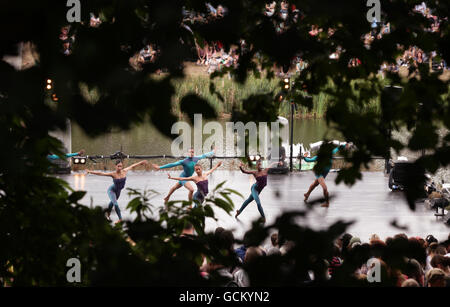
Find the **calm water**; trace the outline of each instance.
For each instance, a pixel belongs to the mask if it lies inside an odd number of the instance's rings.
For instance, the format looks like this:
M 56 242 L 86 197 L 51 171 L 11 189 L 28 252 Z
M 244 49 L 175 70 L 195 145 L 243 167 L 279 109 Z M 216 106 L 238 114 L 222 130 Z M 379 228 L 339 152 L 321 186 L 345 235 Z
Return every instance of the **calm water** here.
M 72 147 L 73 151 L 83 148 L 91 155 L 100 154 L 108 155 L 122 149 L 123 153 L 137 155 L 154 155 L 171 154 L 171 139 L 163 135 L 153 126 L 149 123 L 145 123 L 134 127 L 128 131 L 113 131 L 98 137 L 92 138 L 86 135 L 80 127 L 76 125 L 72 125 Z M 294 143 L 302 143 L 309 147 L 309 144 L 321 140 L 325 138 L 343 141 L 343 139 L 338 132 L 328 127 L 325 120 L 321 119 L 296 119 L 294 122 Z M 286 138 L 286 142 L 290 141 L 288 138 L 289 132 L 288 127 L 284 127 L 281 132 Z M 207 135 L 203 135 L 203 140 L 207 139 Z M 224 120 L 221 124 L 225 124 Z

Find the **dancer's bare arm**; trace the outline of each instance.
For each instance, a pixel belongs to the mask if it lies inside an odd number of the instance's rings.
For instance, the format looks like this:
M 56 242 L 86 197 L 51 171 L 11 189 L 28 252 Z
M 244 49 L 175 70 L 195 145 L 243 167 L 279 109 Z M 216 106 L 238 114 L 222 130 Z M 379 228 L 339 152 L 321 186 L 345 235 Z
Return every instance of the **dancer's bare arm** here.
M 256 173 L 256 171 L 249 171 L 244 168 L 244 164 L 242 162 L 239 167 L 241 171 L 242 172 L 246 174 L 250 174 L 255 175 Z
M 168 173 L 168 178 L 171 179 L 181 181 L 194 181 L 194 183 L 197 179 L 197 176 L 185 177 L 173 177 L 169 174 Z
M 107 176 L 115 178 L 114 177 L 114 172 L 104 172 L 96 171 L 86 170 L 87 174 L 90 174 L 102 176 Z
M 213 168 L 208 171 L 205 172 L 206 177 L 207 176 L 209 175 L 219 167 L 223 164 L 222 163 L 220 160 L 220 162 L 216 164 Z
M 144 161 L 141 161 L 137 163 L 135 163 L 129 166 L 124 169 L 126 171 L 128 171 L 140 165 L 146 165 L 148 164 L 147 160 L 142 160 Z
M 281 163 L 279 162 L 271 162 L 273 163 L 269 164 L 269 166 L 263 170 L 265 173 L 268 173 L 269 169 L 276 165 L 278 165 Z

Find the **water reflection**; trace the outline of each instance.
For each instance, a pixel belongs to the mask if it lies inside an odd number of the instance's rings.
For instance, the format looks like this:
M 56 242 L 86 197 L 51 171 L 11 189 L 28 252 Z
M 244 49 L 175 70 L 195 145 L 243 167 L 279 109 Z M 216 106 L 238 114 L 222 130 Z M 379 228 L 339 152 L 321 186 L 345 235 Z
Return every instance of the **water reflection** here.
M 75 174 L 74 175 L 74 189 L 77 191 L 84 191 L 85 189 L 85 183 L 86 177 L 85 179 L 85 174 L 81 174 L 77 173 Z

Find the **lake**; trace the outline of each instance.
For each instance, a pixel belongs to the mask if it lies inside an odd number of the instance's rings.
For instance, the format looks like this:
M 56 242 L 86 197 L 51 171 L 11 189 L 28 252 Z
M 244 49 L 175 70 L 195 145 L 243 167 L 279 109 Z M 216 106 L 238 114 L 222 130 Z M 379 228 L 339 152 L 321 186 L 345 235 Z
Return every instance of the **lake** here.
M 159 132 L 156 128 L 149 123 L 146 123 L 135 126 L 127 131 L 112 131 L 94 138 L 88 137 L 81 128 L 75 124 L 72 125 L 72 148 L 75 152 L 83 147 L 89 155 L 108 155 L 120 150 L 126 154 L 135 155 L 170 155 L 172 140 Z M 330 128 L 324 119 L 294 119 L 294 144 L 299 143 L 303 143 L 307 148 L 312 143 L 322 140 L 324 137 L 334 140 L 345 141 L 337 131 Z M 287 143 L 288 142 L 289 128 L 285 127 L 280 131 Z M 225 126 L 225 121 L 221 120 L 221 125 Z M 208 136 L 203 135 L 203 140 Z

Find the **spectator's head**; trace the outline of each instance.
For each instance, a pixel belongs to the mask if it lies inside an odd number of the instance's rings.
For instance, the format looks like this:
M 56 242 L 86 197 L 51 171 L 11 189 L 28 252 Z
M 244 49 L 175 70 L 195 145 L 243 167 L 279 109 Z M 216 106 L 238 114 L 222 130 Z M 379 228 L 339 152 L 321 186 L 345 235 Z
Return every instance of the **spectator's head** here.
M 424 285 L 424 273 L 422 267 L 419 262 L 415 259 L 410 258 L 406 264 L 405 270 L 404 272 L 408 277 L 417 281 L 420 285 Z
M 245 257 L 244 259 L 244 263 L 250 263 L 255 260 L 255 259 L 264 255 L 262 251 L 259 247 L 249 247 L 246 251 Z
M 438 245 L 436 242 L 432 242 L 432 243 L 428 245 L 428 249 L 427 250 L 429 255 L 434 255 L 436 252 Z
M 352 237 L 349 243 L 349 248 L 353 248 L 357 245 L 360 245 L 361 243 L 361 241 L 359 237 Z
M 385 248 L 386 250 L 386 245 L 383 241 L 379 240 L 371 240 L 370 247 L 371 245 L 371 255 L 376 258 L 382 258 L 384 254 Z
M 414 279 L 409 279 L 405 280 L 402 284 L 401 287 L 420 287 L 419 283 Z
M 426 241 L 421 237 L 416 237 L 416 239 L 423 248 L 426 248 Z
M 428 287 L 446 287 L 445 272 L 440 269 L 436 268 L 433 268 L 427 272 L 426 277 L 428 285 Z
M 376 234 L 372 234 L 369 239 L 369 243 L 370 241 L 371 245 L 373 241 L 379 241 L 380 239 L 380 237 Z
M 346 233 L 338 240 L 338 244 L 341 249 L 342 250 L 348 249 L 347 248 L 352 237 L 352 235 L 347 233 Z
M 222 232 L 226 230 L 222 227 L 217 227 L 215 230 L 215 236 L 219 236 L 221 232 Z
M 227 14 L 227 9 L 221 5 L 218 5 L 217 10 L 217 15 L 222 17 Z
M 442 270 L 447 273 L 449 272 L 450 260 L 450 258 L 439 254 L 437 254 L 433 256 L 430 262 L 430 265 L 434 268 L 438 268 Z
M 441 255 L 445 255 L 447 254 L 447 250 L 444 245 L 440 244 L 436 247 L 435 255 L 436 254 Z
M 400 239 L 405 240 L 405 239 L 408 240 L 408 236 L 406 234 L 402 233 L 400 234 L 398 234 L 394 236 L 394 240 Z
M 447 240 L 441 244 L 446 248 L 447 253 L 450 253 L 450 239 L 448 240 Z
M 233 250 L 234 240 L 234 236 L 232 232 L 228 230 L 225 230 L 219 233 L 219 238 L 221 247 L 229 251 L 231 251 Z
M 412 237 L 408 239 L 408 246 L 407 250 L 405 254 L 406 257 L 416 259 L 420 263 L 425 264 L 426 260 L 426 249 L 422 243 L 415 237 Z
M 427 246 L 429 246 L 433 243 L 436 242 L 437 244 L 438 240 L 432 235 L 428 235 L 426 238 Z
M 271 240 L 272 246 L 276 247 L 277 246 L 279 245 L 278 237 L 278 233 L 273 233 L 271 236 Z
M 385 241 L 386 245 L 387 245 L 391 244 L 393 239 L 391 238 L 393 237 L 387 237 Z

